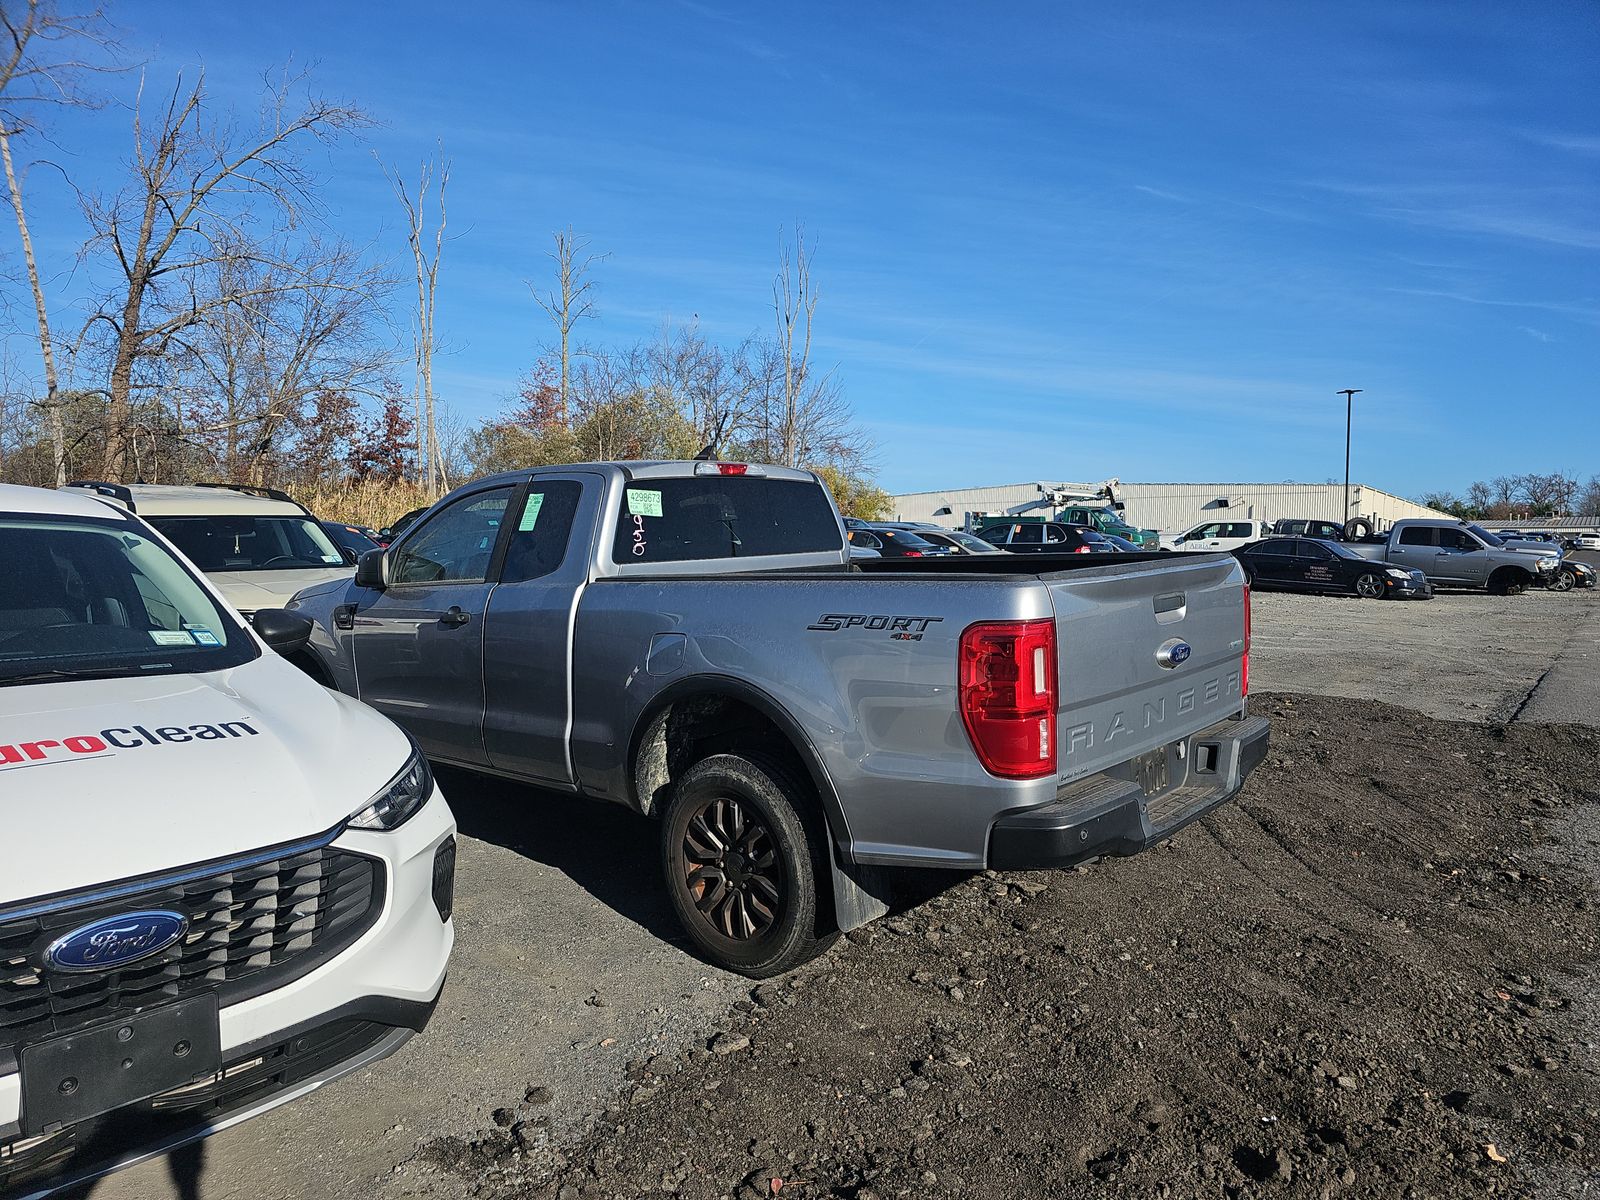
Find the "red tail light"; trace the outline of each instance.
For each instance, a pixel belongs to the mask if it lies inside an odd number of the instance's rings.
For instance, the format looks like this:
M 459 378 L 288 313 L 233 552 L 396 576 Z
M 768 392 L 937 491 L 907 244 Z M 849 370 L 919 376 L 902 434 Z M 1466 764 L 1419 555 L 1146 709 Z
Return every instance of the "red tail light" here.
M 746 474 L 748 470 L 748 465 L 743 463 L 718 463 L 718 472 L 722 475 L 728 475 L 741 476 Z
M 904 557 L 924 557 L 923 552 L 914 550 L 908 550 L 904 552 Z
M 1087 543 L 1076 548 L 1072 553 L 1085 554 L 1092 552 Z
M 1243 589 L 1244 644 L 1244 652 L 1241 670 L 1241 694 L 1247 696 L 1249 689 L 1249 658 L 1251 646 L 1252 610 L 1251 593 L 1249 583 L 1245 582 Z
M 1031 779 L 1053 775 L 1056 769 L 1055 726 L 1057 703 L 1056 638 L 1054 621 L 1049 619 L 974 624 L 961 634 L 958 675 L 960 707 L 965 728 L 982 765 L 992 774 L 1006 778 Z

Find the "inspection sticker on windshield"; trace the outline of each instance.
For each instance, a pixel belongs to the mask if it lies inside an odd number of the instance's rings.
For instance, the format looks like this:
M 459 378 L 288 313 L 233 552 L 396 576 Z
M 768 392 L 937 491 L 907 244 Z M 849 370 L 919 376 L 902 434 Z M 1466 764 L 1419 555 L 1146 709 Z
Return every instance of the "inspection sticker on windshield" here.
M 164 630 L 152 630 L 149 635 L 155 644 L 164 646 L 193 645 L 194 641 L 189 631 L 185 630 L 168 631 Z
M 544 495 L 541 491 L 528 494 L 518 525 L 518 532 L 528 532 L 534 529 L 541 509 Z
M 657 490 L 630 489 L 626 492 L 629 514 L 634 516 L 655 517 L 662 517 L 662 493 Z
M 208 629 L 191 627 L 189 631 L 195 643 L 206 646 L 218 646 L 222 643 L 215 634 Z
M 333 555 L 321 555 L 322 560 L 325 564 L 336 565 L 343 565 L 344 560 L 341 556 Z

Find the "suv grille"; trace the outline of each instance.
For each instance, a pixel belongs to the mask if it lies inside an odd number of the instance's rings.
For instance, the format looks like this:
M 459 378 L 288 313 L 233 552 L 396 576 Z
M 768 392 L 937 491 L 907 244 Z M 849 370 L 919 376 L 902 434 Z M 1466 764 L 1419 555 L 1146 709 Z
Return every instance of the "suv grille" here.
M 384 907 L 385 871 L 381 861 L 324 845 L 305 849 L 303 844 L 266 856 L 157 879 L 145 890 L 123 890 L 116 900 L 87 896 L 76 902 L 72 893 L 53 898 L 43 914 L 10 919 L 0 910 L 0 1060 L 21 1043 L 75 1030 L 144 1006 L 204 991 L 215 991 L 224 1006 L 283 985 L 348 947 L 375 922 Z M 157 955 L 102 972 L 60 973 L 44 967 L 44 951 L 58 937 L 93 921 L 143 909 L 166 909 L 189 917 L 188 929 L 178 941 Z

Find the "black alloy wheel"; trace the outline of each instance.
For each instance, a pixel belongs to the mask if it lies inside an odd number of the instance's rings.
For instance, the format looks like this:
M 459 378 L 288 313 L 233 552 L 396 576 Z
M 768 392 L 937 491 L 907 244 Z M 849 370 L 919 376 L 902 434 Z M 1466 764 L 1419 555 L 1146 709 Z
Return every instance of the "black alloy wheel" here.
M 753 811 L 747 810 L 736 796 L 718 796 L 703 803 L 690 818 L 682 840 L 680 868 L 699 914 L 724 936 L 741 941 L 762 935 L 773 926 L 783 903 L 783 871 L 776 852 L 772 832 Z
M 1384 579 L 1376 573 L 1368 572 L 1362 574 L 1355 580 L 1354 587 L 1358 596 L 1367 599 L 1374 599 L 1381 598 L 1385 592 Z
M 824 822 L 814 789 L 802 771 L 784 759 L 756 751 L 747 754 L 714 754 L 693 764 L 678 779 L 662 817 L 662 865 L 670 899 L 684 930 L 706 959 L 727 970 L 762 979 L 788 970 L 818 955 L 837 933 L 830 919 L 831 879 Z

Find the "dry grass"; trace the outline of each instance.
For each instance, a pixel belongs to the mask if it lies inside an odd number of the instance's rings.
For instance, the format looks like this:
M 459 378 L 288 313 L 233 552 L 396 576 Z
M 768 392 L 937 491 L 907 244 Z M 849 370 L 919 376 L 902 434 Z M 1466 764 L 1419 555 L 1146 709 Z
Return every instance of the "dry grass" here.
M 418 485 L 411 482 L 367 481 L 345 486 L 326 486 L 294 490 L 295 497 L 321 519 L 342 521 L 351 524 L 382 528 L 412 509 L 431 503 L 434 498 Z

